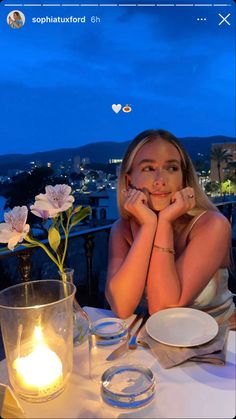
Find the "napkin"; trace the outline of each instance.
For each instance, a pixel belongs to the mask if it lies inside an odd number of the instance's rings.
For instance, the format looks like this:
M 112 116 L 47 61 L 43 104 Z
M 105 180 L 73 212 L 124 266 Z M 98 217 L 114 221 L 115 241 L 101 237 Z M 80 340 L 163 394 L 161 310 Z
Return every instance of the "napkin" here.
M 207 343 L 192 347 L 175 347 L 160 343 L 155 340 L 148 335 L 145 328 L 142 329 L 139 335 L 139 340 L 146 342 L 150 348 L 153 354 L 158 360 L 161 366 L 166 369 L 181 364 L 186 361 L 203 362 L 218 365 L 225 365 L 225 344 L 227 339 L 228 331 L 235 328 L 235 322 L 234 324 L 230 318 L 228 321 L 220 326 L 218 333 L 214 339 Z

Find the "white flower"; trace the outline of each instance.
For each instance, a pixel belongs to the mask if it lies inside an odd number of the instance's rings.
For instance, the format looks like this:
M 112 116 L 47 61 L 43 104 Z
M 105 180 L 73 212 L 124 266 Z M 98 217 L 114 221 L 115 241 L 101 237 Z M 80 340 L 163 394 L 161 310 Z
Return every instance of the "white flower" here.
M 56 217 L 60 213 L 66 210 L 71 207 L 74 201 L 74 197 L 71 194 L 71 187 L 67 185 L 63 184 L 59 184 L 55 186 L 46 186 L 45 191 L 46 189 L 46 194 L 40 194 L 35 197 L 36 201 L 30 208 L 34 214 L 43 218 L 44 211 L 48 212 L 48 218 Z
M 25 237 L 28 233 L 30 228 L 29 224 L 26 224 L 28 214 L 28 210 L 26 206 L 21 207 L 17 206 L 7 213 L 4 214 L 5 223 L 0 223 L 0 243 L 8 243 L 8 249 L 13 250 L 17 243 L 22 242 Z

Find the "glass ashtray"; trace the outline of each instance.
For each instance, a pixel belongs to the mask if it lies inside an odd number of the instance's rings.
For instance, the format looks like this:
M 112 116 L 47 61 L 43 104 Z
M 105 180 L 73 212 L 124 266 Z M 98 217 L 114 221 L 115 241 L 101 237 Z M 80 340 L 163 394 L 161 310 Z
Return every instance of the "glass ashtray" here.
M 101 378 L 101 394 L 104 401 L 110 405 L 116 407 L 129 409 L 133 408 L 137 408 L 147 404 L 153 399 L 155 392 L 155 379 L 151 370 L 138 365 L 118 365 L 110 368 L 104 372 Z
M 112 345 L 120 342 L 126 338 L 128 331 L 128 327 L 126 322 L 118 318 L 108 317 L 109 318 L 104 318 L 97 321 L 93 323 L 91 330 L 91 335 L 95 336 L 97 345 Z

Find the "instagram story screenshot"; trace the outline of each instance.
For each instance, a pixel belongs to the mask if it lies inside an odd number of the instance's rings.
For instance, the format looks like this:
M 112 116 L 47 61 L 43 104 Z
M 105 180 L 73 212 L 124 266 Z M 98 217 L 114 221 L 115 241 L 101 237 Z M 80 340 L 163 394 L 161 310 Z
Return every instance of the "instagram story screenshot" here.
M 235 416 L 235 312 L 236 295 L 235 270 L 230 266 L 236 263 L 236 76 L 235 0 L 0 0 L 0 337 L 0 417 L 81 418 L 227 418 Z M 1 397 L 10 382 L 18 401 L 6 414 Z

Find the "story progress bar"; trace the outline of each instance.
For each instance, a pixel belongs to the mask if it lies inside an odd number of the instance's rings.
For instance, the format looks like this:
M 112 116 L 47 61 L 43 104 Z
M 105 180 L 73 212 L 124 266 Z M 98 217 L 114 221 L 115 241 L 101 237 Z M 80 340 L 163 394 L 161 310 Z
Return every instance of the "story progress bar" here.
M 63 3 L 45 3 L 47 4 L 35 3 L 28 4 L 22 3 L 12 3 L 4 4 L 4 6 L 9 7 L 100 7 L 139 7 L 231 7 L 231 4 L 225 3 L 195 3 L 155 3 L 150 3 L 86 3 L 65 4 Z

